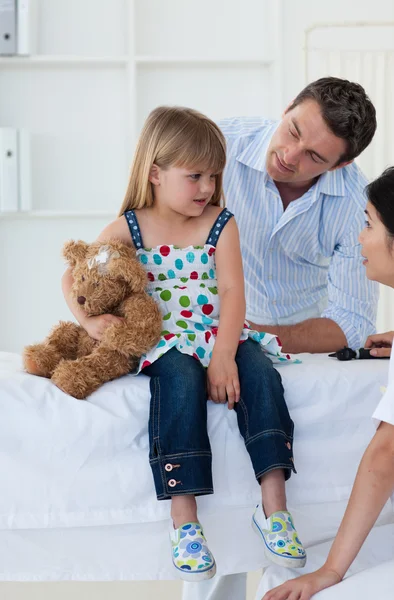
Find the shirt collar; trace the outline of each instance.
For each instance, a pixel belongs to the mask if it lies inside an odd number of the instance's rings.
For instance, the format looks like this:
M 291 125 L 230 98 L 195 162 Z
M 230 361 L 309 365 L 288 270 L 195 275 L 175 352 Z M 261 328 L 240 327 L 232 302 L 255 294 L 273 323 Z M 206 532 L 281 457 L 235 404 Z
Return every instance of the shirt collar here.
M 266 170 L 266 154 L 272 137 L 280 122 L 275 121 L 258 130 L 254 138 L 248 146 L 237 156 L 236 160 L 241 163 L 265 174 L 265 180 L 271 180 Z M 316 193 L 316 198 L 320 193 L 333 196 L 345 196 L 345 183 L 344 179 L 343 168 L 332 171 L 328 171 L 322 174 L 317 181 L 312 187 Z
M 277 122 L 273 122 L 264 126 L 256 132 L 254 138 L 248 146 L 237 156 L 236 160 L 249 167 L 264 173 L 268 176 L 266 169 L 266 154 L 272 137 L 276 129 L 279 125 L 279 121 Z

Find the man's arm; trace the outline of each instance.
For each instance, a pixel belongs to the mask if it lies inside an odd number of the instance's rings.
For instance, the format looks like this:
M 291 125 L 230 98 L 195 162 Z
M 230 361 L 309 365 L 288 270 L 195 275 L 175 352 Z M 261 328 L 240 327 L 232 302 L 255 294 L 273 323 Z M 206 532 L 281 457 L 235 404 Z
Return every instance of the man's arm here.
M 251 328 L 258 331 L 276 334 L 279 338 L 281 342 L 283 351 L 290 353 L 320 353 L 336 351 L 347 345 L 346 337 L 339 325 L 333 320 L 326 318 L 309 319 L 294 325 L 273 326 L 257 325 L 250 323 Z
M 361 210 L 354 215 L 352 227 L 337 245 L 331 260 L 328 273 L 328 305 L 321 318 L 310 319 L 294 325 L 276 325 L 268 326 L 251 324 L 251 328 L 270 333 L 275 333 L 280 339 L 285 352 L 295 353 L 306 352 L 315 353 L 336 351 L 346 345 L 355 349 L 362 347 L 367 339 L 375 330 L 378 296 L 378 284 L 367 279 L 362 261 L 358 237 L 363 225 L 363 214 Z

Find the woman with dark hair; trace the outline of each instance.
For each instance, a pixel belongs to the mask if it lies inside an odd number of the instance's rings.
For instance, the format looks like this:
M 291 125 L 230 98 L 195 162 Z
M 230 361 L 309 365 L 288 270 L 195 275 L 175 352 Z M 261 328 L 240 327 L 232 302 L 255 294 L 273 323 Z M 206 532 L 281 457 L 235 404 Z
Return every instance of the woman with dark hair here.
M 289 581 L 266 593 L 263 600 L 308 600 L 316 593 L 341 581 L 355 558 L 383 508 L 390 496 L 394 497 L 394 352 L 390 361 L 388 385 L 383 397 L 373 415 L 377 430 L 361 461 L 346 512 L 325 564 L 321 568 L 314 572 Z M 365 227 L 359 238 L 362 248 L 362 255 L 368 279 L 373 280 L 394 288 L 394 167 L 390 167 L 366 188 L 368 198 Z M 394 332 L 370 336 L 367 340 L 365 346 L 371 348 L 374 355 L 390 355 Z M 367 594 L 358 597 L 370 597 L 366 589 Z

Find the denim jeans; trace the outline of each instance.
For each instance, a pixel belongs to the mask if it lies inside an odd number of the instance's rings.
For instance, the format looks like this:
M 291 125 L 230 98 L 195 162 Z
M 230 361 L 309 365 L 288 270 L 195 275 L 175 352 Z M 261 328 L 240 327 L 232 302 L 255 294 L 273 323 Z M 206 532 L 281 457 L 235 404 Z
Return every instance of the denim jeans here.
M 174 348 L 142 371 L 151 377 L 150 384 L 151 396 L 149 428 L 150 452 L 149 456 L 158 500 L 168 499 L 172 496 L 185 494 L 202 495 L 213 493 L 210 444 L 207 432 L 207 389 L 206 370 L 197 359 L 181 353 Z M 251 460 L 257 481 L 267 472 L 280 468 L 284 470 L 286 480 L 290 477 L 291 471 L 295 472 L 293 457 L 293 425 L 284 398 L 284 393 L 280 375 L 257 342 L 249 339 L 239 345 L 236 356 L 241 392 L 239 401 L 235 406 L 239 428 Z

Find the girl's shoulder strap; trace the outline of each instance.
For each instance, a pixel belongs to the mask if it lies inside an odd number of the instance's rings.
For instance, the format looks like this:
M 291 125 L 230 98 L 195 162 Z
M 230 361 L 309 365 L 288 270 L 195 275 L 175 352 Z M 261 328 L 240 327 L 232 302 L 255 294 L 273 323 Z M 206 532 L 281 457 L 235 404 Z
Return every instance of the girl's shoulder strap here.
M 137 251 L 143 247 L 143 243 L 140 229 L 136 215 L 134 210 L 125 211 L 124 216 L 126 219 L 128 225 L 132 240 Z
M 213 246 L 216 246 L 219 238 L 225 226 L 230 219 L 234 216 L 228 209 L 224 208 L 218 216 L 213 225 L 206 240 L 206 244 L 209 244 Z

